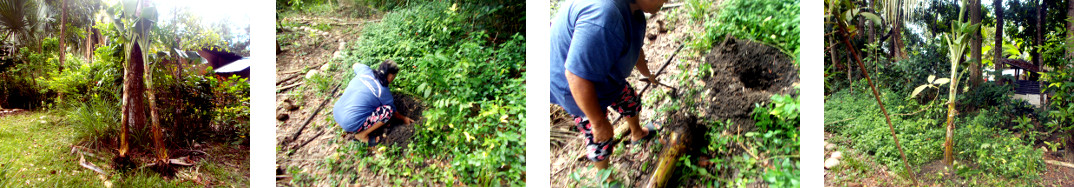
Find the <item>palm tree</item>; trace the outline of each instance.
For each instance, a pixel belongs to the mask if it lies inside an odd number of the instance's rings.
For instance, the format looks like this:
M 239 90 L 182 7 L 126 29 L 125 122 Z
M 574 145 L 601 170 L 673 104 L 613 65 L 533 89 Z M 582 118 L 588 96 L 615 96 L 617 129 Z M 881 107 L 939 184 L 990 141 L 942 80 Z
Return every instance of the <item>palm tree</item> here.
M 38 38 L 39 32 L 44 30 L 46 23 L 52 20 L 49 14 L 48 6 L 39 0 L 2 0 L 0 3 L 0 34 L 5 37 L 2 39 L 12 41 L 22 46 L 28 46 L 35 47 L 36 50 L 41 51 Z

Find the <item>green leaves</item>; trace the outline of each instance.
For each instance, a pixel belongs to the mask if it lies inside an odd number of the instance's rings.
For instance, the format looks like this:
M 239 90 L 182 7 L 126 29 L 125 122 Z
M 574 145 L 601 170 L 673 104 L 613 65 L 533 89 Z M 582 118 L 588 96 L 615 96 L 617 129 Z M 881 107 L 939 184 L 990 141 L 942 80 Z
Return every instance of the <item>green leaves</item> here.
M 951 79 L 947 78 L 942 78 L 936 79 L 936 75 L 930 75 L 927 79 L 927 83 L 919 86 L 914 89 L 910 96 L 912 98 L 916 97 L 917 95 L 925 89 L 930 88 L 938 88 L 938 86 L 949 83 Z

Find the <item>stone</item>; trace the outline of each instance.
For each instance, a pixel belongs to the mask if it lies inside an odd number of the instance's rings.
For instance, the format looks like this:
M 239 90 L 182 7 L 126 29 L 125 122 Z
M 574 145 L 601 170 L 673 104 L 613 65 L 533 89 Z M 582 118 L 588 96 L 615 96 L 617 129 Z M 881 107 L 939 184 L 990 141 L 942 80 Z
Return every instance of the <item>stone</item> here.
M 825 147 L 824 145 L 825 150 L 832 150 L 836 149 L 836 145 L 831 143 L 825 143 Z
M 320 70 L 323 72 L 328 72 L 331 66 L 331 63 L 325 63 L 325 64 L 321 66 Z
M 305 78 L 307 79 L 310 79 L 315 76 L 318 72 L 317 70 L 308 70 L 310 71 L 306 74 Z
M 276 118 L 281 121 L 287 121 L 285 120 L 289 119 L 289 115 L 285 113 L 281 113 L 279 114 L 278 114 Z
M 828 158 L 830 159 L 825 160 L 824 165 L 825 169 L 830 169 L 838 165 L 839 165 L 840 161 L 838 159 Z
M 831 154 L 830 158 L 835 159 L 841 159 L 842 157 L 842 153 L 839 151 L 835 151 L 832 153 Z

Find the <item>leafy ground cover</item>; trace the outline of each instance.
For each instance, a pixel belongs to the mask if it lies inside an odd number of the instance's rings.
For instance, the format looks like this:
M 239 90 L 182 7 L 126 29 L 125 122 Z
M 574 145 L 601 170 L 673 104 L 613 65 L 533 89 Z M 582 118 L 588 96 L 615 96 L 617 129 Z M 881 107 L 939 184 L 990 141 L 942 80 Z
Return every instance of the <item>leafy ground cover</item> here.
M 294 88 L 281 89 L 277 96 L 279 102 L 301 106 L 298 111 L 282 108 L 277 111 L 290 117 L 278 123 L 278 173 L 290 177 L 277 181 L 277 185 L 290 186 L 517 186 L 525 186 L 525 103 L 524 34 L 499 26 L 516 24 L 522 21 L 513 10 L 520 10 L 523 2 L 491 3 L 480 1 L 468 3 L 429 2 L 404 4 L 379 14 L 339 18 L 319 17 L 314 13 L 298 13 L 286 11 L 280 25 L 284 33 L 277 35 L 285 50 L 278 56 L 284 62 L 278 64 L 280 72 L 278 87 L 297 84 Z M 405 105 L 397 104 L 405 114 L 418 122 L 411 125 L 392 125 L 382 133 L 390 136 L 388 144 L 370 148 L 359 142 L 341 139 L 342 132 L 331 118 L 330 109 L 336 95 L 333 91 L 352 77 L 351 65 L 357 63 L 374 66 L 385 59 L 392 59 L 400 65 L 401 70 L 391 88 L 398 101 L 408 101 Z M 328 10 L 342 12 L 377 12 L 358 5 Z M 309 29 L 289 29 L 307 23 L 322 27 Z M 320 24 L 326 22 L 317 20 L 333 20 L 356 24 Z M 316 113 L 319 103 L 325 103 L 324 112 Z M 306 129 L 305 119 L 313 120 Z
M 1020 101 L 1013 101 L 1006 97 L 997 98 L 1000 102 L 993 106 L 984 106 L 978 111 L 960 115 L 955 123 L 959 125 L 955 131 L 955 147 L 959 149 L 954 167 L 948 168 L 942 164 L 942 147 L 945 131 L 941 128 L 946 111 L 929 104 L 920 104 L 902 94 L 880 88 L 885 105 L 892 115 L 892 122 L 909 161 L 914 176 L 925 185 L 934 186 L 1061 186 L 1069 184 L 1071 169 L 1052 164 L 1046 164 L 1044 160 L 1055 160 L 1059 153 L 1055 150 L 1049 150 L 1038 137 L 1021 131 L 1011 114 L 1018 114 L 1019 108 L 1009 107 L 1023 105 Z M 885 185 L 906 186 L 911 184 L 887 126 L 876 103 L 869 93 L 860 92 L 865 90 L 864 81 L 853 84 L 859 92 L 853 92 L 848 89 L 837 92 L 828 97 L 825 107 L 827 142 L 833 143 L 835 148 L 826 150 L 826 159 L 837 150 L 846 158 L 844 163 L 826 171 L 826 185 L 843 186 L 880 186 Z M 881 174 L 883 179 L 894 180 L 889 182 L 848 177 L 861 177 L 854 174 Z

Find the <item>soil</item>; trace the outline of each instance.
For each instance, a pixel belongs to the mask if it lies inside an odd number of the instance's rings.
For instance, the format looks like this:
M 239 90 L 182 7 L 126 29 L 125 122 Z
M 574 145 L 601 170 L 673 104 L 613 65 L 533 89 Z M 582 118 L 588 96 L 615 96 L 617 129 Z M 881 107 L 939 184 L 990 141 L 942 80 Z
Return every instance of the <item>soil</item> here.
M 708 108 L 702 110 L 701 114 L 709 119 L 721 120 L 730 119 L 739 129 L 731 131 L 736 132 L 752 131 L 755 123 L 750 114 L 755 104 L 763 104 L 768 102 L 773 94 L 784 94 L 797 95 L 795 86 L 799 83 L 798 73 L 791 58 L 776 48 L 758 43 L 733 38 L 731 36 L 720 45 L 714 48 L 706 57 L 706 62 L 710 64 L 715 73 L 704 81 L 706 86 L 704 93 L 709 93 L 709 97 L 702 98 L 702 104 L 709 104 Z
M 393 120 L 389 122 L 389 126 L 371 132 L 370 135 L 383 135 L 381 142 L 381 144 L 386 144 L 398 146 L 404 148 L 408 145 L 415 131 L 414 125 L 420 125 L 421 121 L 420 117 L 424 117 L 421 114 L 424 109 L 423 103 L 412 97 L 407 95 L 396 95 L 394 98 L 394 103 L 401 114 L 415 120 L 414 124 L 405 124 L 400 120 Z

